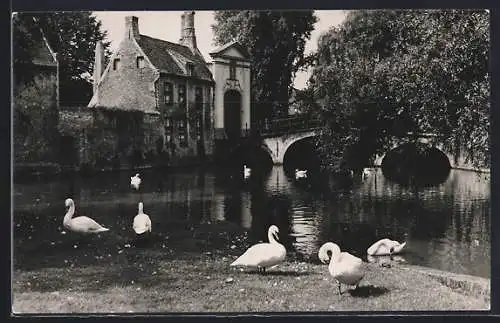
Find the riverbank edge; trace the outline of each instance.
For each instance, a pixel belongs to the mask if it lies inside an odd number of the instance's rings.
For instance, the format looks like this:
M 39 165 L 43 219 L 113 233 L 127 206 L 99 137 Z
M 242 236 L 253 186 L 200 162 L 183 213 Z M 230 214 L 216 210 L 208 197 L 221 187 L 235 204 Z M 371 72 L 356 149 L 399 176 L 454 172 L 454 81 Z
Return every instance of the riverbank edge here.
M 491 279 L 482 277 L 455 273 L 422 266 L 404 264 L 399 267 L 403 269 L 424 274 L 436 280 L 445 286 L 469 296 L 484 297 L 489 300 L 491 296 Z
M 454 273 L 421 266 L 402 264 L 395 264 L 387 268 L 375 263 L 367 263 L 372 275 L 382 280 L 385 275 L 398 276 L 401 286 L 416 286 L 430 284 L 425 281 L 425 277 L 429 277 L 449 290 L 450 295 L 460 294 L 467 298 L 484 304 L 484 306 L 466 308 L 462 310 L 472 310 L 487 311 L 491 309 L 490 285 L 490 279 L 474 276 Z M 84 291 L 60 292 L 49 291 L 45 292 L 33 291 L 21 291 L 12 296 L 12 312 L 15 308 L 17 313 L 28 313 L 22 308 L 34 299 L 41 307 L 50 308 L 54 298 L 64 302 L 66 298 L 71 300 L 88 298 L 89 293 Z M 299 271 L 302 264 L 313 274 L 326 279 L 328 275 L 324 265 L 299 262 L 287 262 L 279 266 L 278 271 L 283 270 L 287 273 L 290 268 Z M 120 286 L 102 290 L 103 294 L 113 297 L 113 295 L 127 295 L 136 287 L 126 286 Z M 179 266 L 183 261 L 175 263 L 176 269 L 185 272 L 192 270 L 191 266 L 203 261 L 200 259 L 193 262 L 184 262 L 184 266 Z M 223 268 L 228 272 L 227 263 L 228 259 L 224 257 L 218 257 L 212 260 L 215 268 Z M 239 278 L 226 272 L 222 271 L 217 279 L 222 281 L 226 276 L 225 284 L 231 283 Z M 414 287 L 411 287 L 402 294 L 402 298 L 406 299 L 410 298 L 417 299 L 419 295 L 415 295 Z M 252 287 L 263 283 L 262 275 L 249 275 Z M 395 306 L 395 310 L 407 310 L 398 308 L 401 304 L 389 304 L 385 307 Z M 371 311 L 369 308 L 358 309 L 354 308 L 347 311 Z M 121 311 L 112 308 L 108 309 L 116 313 Z M 125 300 L 125 303 L 130 302 L 134 304 L 135 300 Z M 147 294 L 147 288 L 142 291 Z M 33 272 L 26 272 L 27 276 Z M 429 293 L 436 292 L 430 289 Z M 450 310 L 446 307 L 441 310 Z M 280 289 L 280 284 L 275 288 Z M 129 306 L 124 304 L 122 308 Z M 145 293 L 143 297 L 148 297 Z M 322 298 L 319 294 L 317 298 Z

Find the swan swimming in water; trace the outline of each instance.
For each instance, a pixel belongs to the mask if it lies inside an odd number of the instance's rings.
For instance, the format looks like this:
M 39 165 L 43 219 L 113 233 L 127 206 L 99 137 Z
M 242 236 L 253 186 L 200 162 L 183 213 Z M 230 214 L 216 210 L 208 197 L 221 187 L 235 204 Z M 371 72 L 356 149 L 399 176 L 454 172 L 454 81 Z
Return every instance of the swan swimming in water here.
M 303 170 L 295 169 L 295 175 L 296 179 L 305 178 L 307 178 L 307 170 Z
M 139 177 L 139 173 L 135 174 L 137 175 L 131 177 L 130 183 L 131 187 L 132 187 L 136 190 L 138 190 L 141 183 L 141 178 Z
M 134 217 L 133 224 L 133 229 L 136 233 L 137 234 L 142 234 L 145 232 L 151 232 L 152 228 L 151 221 L 149 216 L 143 212 L 143 203 L 139 201 L 138 206 L 138 214 Z
M 376 242 L 367 249 L 367 254 L 371 256 L 378 256 L 391 255 L 400 253 L 405 246 L 407 242 L 401 243 L 397 242 L 399 241 L 391 240 L 386 238 L 380 240 Z
M 272 267 L 284 261 L 286 256 L 286 250 L 284 246 L 277 241 L 279 230 L 276 225 L 271 225 L 268 230 L 268 237 L 269 243 L 259 243 L 252 246 L 242 255 L 229 265 L 232 266 L 237 266 L 256 267 L 260 273 L 264 273 L 267 267 Z
M 75 206 L 74 202 L 71 198 L 65 199 L 65 207 L 69 208 L 67 212 L 64 217 L 63 222 L 64 227 L 71 231 L 81 233 L 97 233 L 102 232 L 109 231 L 109 229 L 102 226 L 94 220 L 88 217 L 84 216 L 73 217 L 75 210 Z
M 243 165 L 244 167 L 244 177 L 245 179 L 250 177 L 251 173 L 251 168 L 249 168 L 245 165 L 247 164 Z
M 319 259 L 324 263 L 327 263 L 330 258 L 329 267 L 328 267 L 330 275 L 336 279 L 338 284 L 339 295 L 341 295 L 341 284 L 349 285 L 353 285 L 357 288 L 362 278 L 364 277 L 365 273 L 363 261 L 359 258 L 352 255 L 346 252 L 342 252 L 339 246 L 332 242 L 327 242 L 320 247 L 318 254 Z M 331 253 L 331 258 L 328 254 L 329 250 Z

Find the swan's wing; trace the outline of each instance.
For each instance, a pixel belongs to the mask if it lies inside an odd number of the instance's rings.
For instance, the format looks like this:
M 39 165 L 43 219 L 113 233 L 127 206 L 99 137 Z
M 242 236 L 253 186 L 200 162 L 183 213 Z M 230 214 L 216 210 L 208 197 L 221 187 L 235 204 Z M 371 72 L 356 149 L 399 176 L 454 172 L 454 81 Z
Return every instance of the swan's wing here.
M 151 227 L 151 222 L 148 215 L 147 215 L 143 213 L 141 214 L 139 214 L 134 217 L 133 225 L 133 229 L 135 230 L 142 229 L 144 230 Z
M 393 247 L 395 242 L 392 240 L 386 238 L 378 241 L 368 248 L 367 253 L 367 254 L 371 255 L 375 255 L 377 254 L 381 255 L 388 254 L 390 253 L 390 249 Z
M 359 258 L 352 255 L 346 252 L 342 252 L 339 261 L 330 268 L 331 275 L 343 283 L 350 285 L 354 285 L 365 276 L 365 267 L 363 261 Z
M 84 216 L 78 216 L 80 217 L 73 218 L 72 221 L 72 226 L 81 229 L 89 231 L 94 231 L 103 228 L 102 225 L 101 225 L 94 220 L 88 217 Z
M 254 245 L 248 249 L 238 258 L 230 265 L 234 266 L 240 265 L 245 266 L 263 266 L 277 259 L 276 247 L 269 243 L 261 243 Z

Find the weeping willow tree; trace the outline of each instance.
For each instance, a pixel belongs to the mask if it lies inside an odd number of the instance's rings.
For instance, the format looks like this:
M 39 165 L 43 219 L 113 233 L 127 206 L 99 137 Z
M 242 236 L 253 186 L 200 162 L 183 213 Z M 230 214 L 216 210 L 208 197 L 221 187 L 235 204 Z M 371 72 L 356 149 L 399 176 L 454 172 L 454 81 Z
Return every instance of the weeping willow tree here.
M 392 136 L 401 136 L 409 132 L 438 134 L 448 153 L 457 154 L 458 150 L 465 152 L 473 166 L 486 167 L 490 164 L 489 108 L 489 12 L 484 10 L 375 10 L 371 11 L 351 11 L 344 22 L 321 36 L 318 42 L 317 62 L 311 78 L 311 87 L 316 99 L 322 103 L 320 113 L 327 121 L 327 126 L 319 140 L 318 146 L 326 168 L 336 170 L 347 164 L 358 166 L 366 165 L 378 153 L 382 153 L 390 149 Z

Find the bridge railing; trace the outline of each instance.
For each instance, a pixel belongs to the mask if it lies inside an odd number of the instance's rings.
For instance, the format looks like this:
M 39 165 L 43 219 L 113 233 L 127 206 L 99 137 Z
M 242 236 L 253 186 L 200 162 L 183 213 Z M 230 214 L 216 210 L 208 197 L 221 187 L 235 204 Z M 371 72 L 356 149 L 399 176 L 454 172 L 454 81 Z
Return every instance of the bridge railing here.
M 323 125 L 323 121 L 318 118 L 313 118 L 301 116 L 294 117 L 275 119 L 266 119 L 260 122 L 252 123 L 252 129 L 258 132 L 262 135 L 277 134 L 287 133 L 315 129 L 320 127 Z

